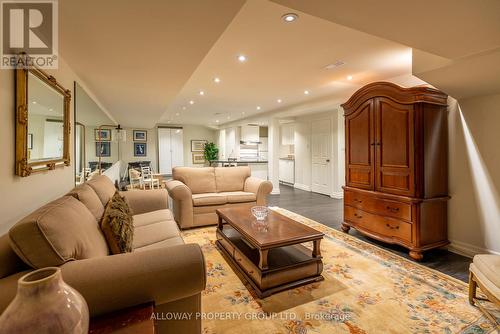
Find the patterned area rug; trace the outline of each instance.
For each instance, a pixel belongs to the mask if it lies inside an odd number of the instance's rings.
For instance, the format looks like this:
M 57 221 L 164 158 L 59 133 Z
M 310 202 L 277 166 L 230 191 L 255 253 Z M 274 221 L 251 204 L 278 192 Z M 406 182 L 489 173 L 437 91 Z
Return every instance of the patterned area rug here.
M 324 281 L 285 291 L 261 300 L 243 283 L 224 259 L 215 245 L 215 227 L 185 231 L 183 235 L 186 242 L 200 244 L 204 253 L 207 267 L 207 287 L 202 296 L 202 309 L 204 313 L 203 333 L 253 333 L 292 333 L 296 334 L 315 333 L 458 333 L 466 334 L 497 333 L 494 327 L 476 308 L 469 305 L 467 284 L 316 222 L 281 208 L 272 209 L 325 233 L 325 237 L 321 244 L 324 266 Z M 500 319 L 500 310 L 489 304 L 484 304 Z

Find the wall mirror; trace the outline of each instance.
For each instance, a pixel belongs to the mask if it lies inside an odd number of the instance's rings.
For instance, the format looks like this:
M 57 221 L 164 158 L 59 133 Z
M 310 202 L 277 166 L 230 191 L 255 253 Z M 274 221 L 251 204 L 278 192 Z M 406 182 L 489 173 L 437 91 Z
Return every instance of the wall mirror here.
M 106 170 L 119 160 L 119 144 L 116 133 L 112 128 L 108 126 L 101 128 L 101 139 L 99 142 L 99 127 L 103 125 L 114 125 L 114 122 L 84 89 L 76 81 L 74 84 L 74 109 L 75 129 L 74 133 L 75 171 L 75 184 L 77 185 L 86 181 L 95 174 L 99 173 L 99 154 L 101 162 L 101 173 Z
M 55 169 L 60 166 L 70 166 L 70 151 L 69 142 L 70 124 L 69 113 L 71 92 L 60 85 L 55 78 L 36 68 L 17 68 L 16 73 L 16 174 L 24 177 L 36 172 Z

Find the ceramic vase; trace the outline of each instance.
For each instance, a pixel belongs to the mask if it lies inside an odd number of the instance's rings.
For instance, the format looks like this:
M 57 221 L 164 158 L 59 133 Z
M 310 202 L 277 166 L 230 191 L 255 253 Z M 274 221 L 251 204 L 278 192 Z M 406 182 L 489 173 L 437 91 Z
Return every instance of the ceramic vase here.
M 88 333 L 89 319 L 88 307 L 84 299 L 78 292 L 63 281 L 60 268 L 54 267 L 50 267 L 32 271 L 18 280 L 17 295 L 0 317 L 0 333 L 15 333 L 22 334 L 26 333 L 49 334 L 57 333 L 62 334 L 73 334 Z

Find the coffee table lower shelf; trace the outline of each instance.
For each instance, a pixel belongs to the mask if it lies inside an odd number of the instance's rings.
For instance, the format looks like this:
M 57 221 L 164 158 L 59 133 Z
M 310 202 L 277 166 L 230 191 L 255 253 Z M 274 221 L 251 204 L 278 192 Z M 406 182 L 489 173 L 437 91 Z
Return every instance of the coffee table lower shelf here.
M 216 244 L 228 262 L 252 287 L 259 298 L 264 298 L 281 291 L 310 283 L 321 281 L 324 279 L 321 275 L 323 268 L 321 257 L 312 257 L 311 250 L 299 244 L 273 248 L 269 249 L 268 254 L 268 267 L 262 271 L 259 267 L 259 251 L 251 247 L 247 241 L 233 228 L 225 224 L 223 230 L 217 230 L 217 239 Z

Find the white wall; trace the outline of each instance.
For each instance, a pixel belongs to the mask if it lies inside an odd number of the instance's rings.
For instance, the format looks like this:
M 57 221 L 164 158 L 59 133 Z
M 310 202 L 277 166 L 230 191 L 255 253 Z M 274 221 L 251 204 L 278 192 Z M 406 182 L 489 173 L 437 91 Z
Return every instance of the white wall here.
M 0 210 L 1 214 L 0 221 L 0 234 L 5 234 L 12 225 L 25 216 L 42 205 L 63 195 L 74 186 L 74 171 L 73 166 L 59 168 L 55 170 L 36 173 L 28 177 L 19 177 L 14 175 L 15 155 L 15 107 L 14 103 L 15 97 L 14 70 L 0 70 L 0 127 L 0 152 L 2 152 L 2 160 L 0 164 Z M 66 89 L 71 89 L 73 98 L 73 81 L 79 79 L 61 57 L 59 63 L 59 69 L 46 71 L 57 79 Z M 73 118 L 73 103 L 70 103 L 70 117 Z M 71 152 L 73 149 L 73 137 L 71 134 L 70 139 Z M 70 157 L 74 157 L 72 152 Z
M 192 166 L 199 167 L 204 165 L 196 164 L 192 164 L 191 140 L 206 140 L 209 142 L 217 142 L 217 134 L 216 130 L 204 126 L 192 125 L 183 125 L 183 135 L 184 157 L 184 166 Z
M 471 98 L 459 101 L 459 107 L 453 99 L 449 99 L 449 193 L 451 197 L 448 209 L 448 233 L 451 244 L 450 249 L 470 256 L 478 253 L 493 252 L 500 254 L 500 196 L 500 94 L 486 96 Z

